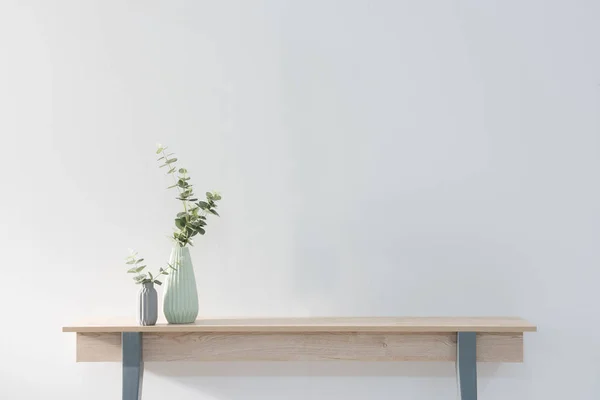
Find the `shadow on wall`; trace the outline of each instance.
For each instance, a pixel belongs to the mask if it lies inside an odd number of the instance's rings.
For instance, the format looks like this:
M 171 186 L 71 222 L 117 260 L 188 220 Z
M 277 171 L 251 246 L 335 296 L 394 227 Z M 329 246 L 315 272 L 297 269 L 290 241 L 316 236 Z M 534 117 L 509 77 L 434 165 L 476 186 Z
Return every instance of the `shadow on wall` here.
M 355 377 L 362 376 L 393 377 L 426 377 L 455 378 L 456 374 L 454 363 L 439 362 L 347 362 L 326 361 L 326 362 L 214 362 L 199 363 L 177 362 L 145 362 L 145 370 L 158 375 L 171 377 L 202 376 L 258 377 L 267 376 L 326 376 Z M 478 377 L 493 377 L 503 365 L 499 363 L 478 364 Z M 516 368 L 511 368 L 511 375 L 522 376 L 523 372 Z M 503 371 L 503 375 L 507 377 L 507 371 Z
M 166 377 L 163 383 L 168 381 L 177 392 L 195 393 L 203 399 L 276 399 L 280 398 L 293 399 L 328 399 L 332 398 L 373 399 L 388 399 L 391 393 L 419 393 L 419 398 L 425 399 L 440 398 L 451 398 L 456 391 L 456 379 L 454 363 L 418 362 L 386 363 L 388 362 L 359 363 L 332 362 L 256 363 L 252 362 L 236 363 L 146 363 L 146 386 L 150 391 L 152 382 L 158 383 L 160 377 Z M 519 364 L 520 367 L 505 369 L 501 363 L 479 364 L 479 392 L 483 394 L 489 382 L 496 380 L 499 374 L 503 378 L 521 379 L 528 374 L 523 365 Z

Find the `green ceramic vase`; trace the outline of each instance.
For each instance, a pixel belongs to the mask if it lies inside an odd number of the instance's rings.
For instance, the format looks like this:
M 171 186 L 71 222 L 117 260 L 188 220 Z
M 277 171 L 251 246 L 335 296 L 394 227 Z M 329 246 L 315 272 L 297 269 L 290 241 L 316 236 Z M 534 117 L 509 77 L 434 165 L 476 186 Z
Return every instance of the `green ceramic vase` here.
M 195 322 L 199 308 L 197 290 L 194 271 L 188 247 L 175 246 L 172 250 L 170 258 L 170 262 L 176 269 L 175 271 L 171 270 L 167 276 L 163 294 L 163 309 L 165 317 L 170 324 L 183 324 Z

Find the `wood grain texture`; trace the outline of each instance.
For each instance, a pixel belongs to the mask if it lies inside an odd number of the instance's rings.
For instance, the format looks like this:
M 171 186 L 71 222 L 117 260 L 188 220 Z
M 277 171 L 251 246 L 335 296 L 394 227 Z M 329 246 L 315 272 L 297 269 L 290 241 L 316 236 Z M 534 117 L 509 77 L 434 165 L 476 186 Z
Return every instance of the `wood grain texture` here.
M 119 319 L 63 327 L 63 332 L 161 332 L 166 333 L 189 332 L 231 333 L 304 333 L 327 332 L 332 333 L 339 332 L 404 333 L 433 333 L 469 331 L 474 332 L 501 333 L 519 333 L 536 331 L 536 326 L 518 317 L 353 317 L 313 317 L 309 318 L 243 318 L 199 319 L 194 324 L 176 325 L 161 323 L 154 326 L 139 326 L 135 321 Z
M 175 332 L 171 333 L 146 333 L 143 337 L 144 361 L 325 361 L 329 360 L 364 361 L 456 361 L 456 334 L 448 333 L 426 333 L 422 334 L 406 333 L 277 333 L 226 333 Z M 477 360 L 483 362 L 523 362 L 523 333 L 479 333 L 477 343 Z M 121 333 L 78 333 L 77 348 L 77 362 L 121 361 Z
M 121 361 L 122 357 L 122 351 L 121 344 L 122 342 L 120 333 L 104 334 L 106 333 L 89 333 L 85 334 L 77 334 L 76 345 L 76 362 L 93 362 L 116 361 Z

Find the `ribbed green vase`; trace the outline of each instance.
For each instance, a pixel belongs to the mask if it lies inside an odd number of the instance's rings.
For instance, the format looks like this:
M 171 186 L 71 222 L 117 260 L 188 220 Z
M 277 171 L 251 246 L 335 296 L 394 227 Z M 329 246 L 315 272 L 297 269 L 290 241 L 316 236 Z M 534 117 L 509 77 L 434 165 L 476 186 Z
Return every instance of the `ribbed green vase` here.
M 199 310 L 198 297 L 195 276 L 188 247 L 175 246 L 172 250 L 170 258 L 170 262 L 176 269 L 175 271 L 171 270 L 167 276 L 163 296 L 163 309 L 165 317 L 170 324 L 178 324 L 193 323 L 196 319 Z

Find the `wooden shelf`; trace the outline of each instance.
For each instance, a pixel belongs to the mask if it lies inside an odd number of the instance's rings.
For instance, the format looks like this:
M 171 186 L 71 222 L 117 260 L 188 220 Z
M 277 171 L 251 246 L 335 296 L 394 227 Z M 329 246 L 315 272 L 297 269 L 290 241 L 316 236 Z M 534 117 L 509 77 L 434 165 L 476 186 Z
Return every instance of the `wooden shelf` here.
M 308 318 L 241 318 L 203 319 L 197 320 L 194 324 L 172 325 L 161 323 L 154 326 L 141 326 L 130 320 L 124 319 L 115 319 L 86 324 L 67 326 L 63 328 L 63 332 L 100 333 L 140 332 L 150 333 L 191 332 L 232 333 L 287 333 L 348 332 L 363 333 L 367 332 L 376 333 L 422 333 L 467 332 L 490 333 L 519 333 L 536 331 L 536 326 L 521 318 L 515 317 L 312 317 Z
M 140 326 L 127 319 L 119 319 L 64 327 L 63 332 L 77 332 L 77 362 L 121 361 L 121 334 L 126 333 L 143 333 L 144 357 L 147 361 L 310 361 L 329 360 L 388 361 L 454 361 L 456 357 L 457 332 L 475 332 L 478 337 L 478 361 L 507 362 L 523 362 L 523 333 L 536 331 L 536 326 L 522 319 L 514 317 L 312 317 L 308 318 L 241 318 L 201 319 L 192 324 L 177 325 L 161 324 L 154 326 Z
M 476 362 L 523 362 L 523 333 L 536 331 L 536 326 L 520 318 L 514 317 L 312 317 L 307 318 L 241 318 L 201 319 L 192 324 L 178 325 L 158 324 L 154 326 L 140 326 L 128 319 L 116 319 L 63 327 L 63 332 L 75 332 L 77 337 L 77 362 L 123 362 L 123 400 L 140 400 L 144 361 L 339 361 L 455 361 L 461 400 L 477 400 Z

